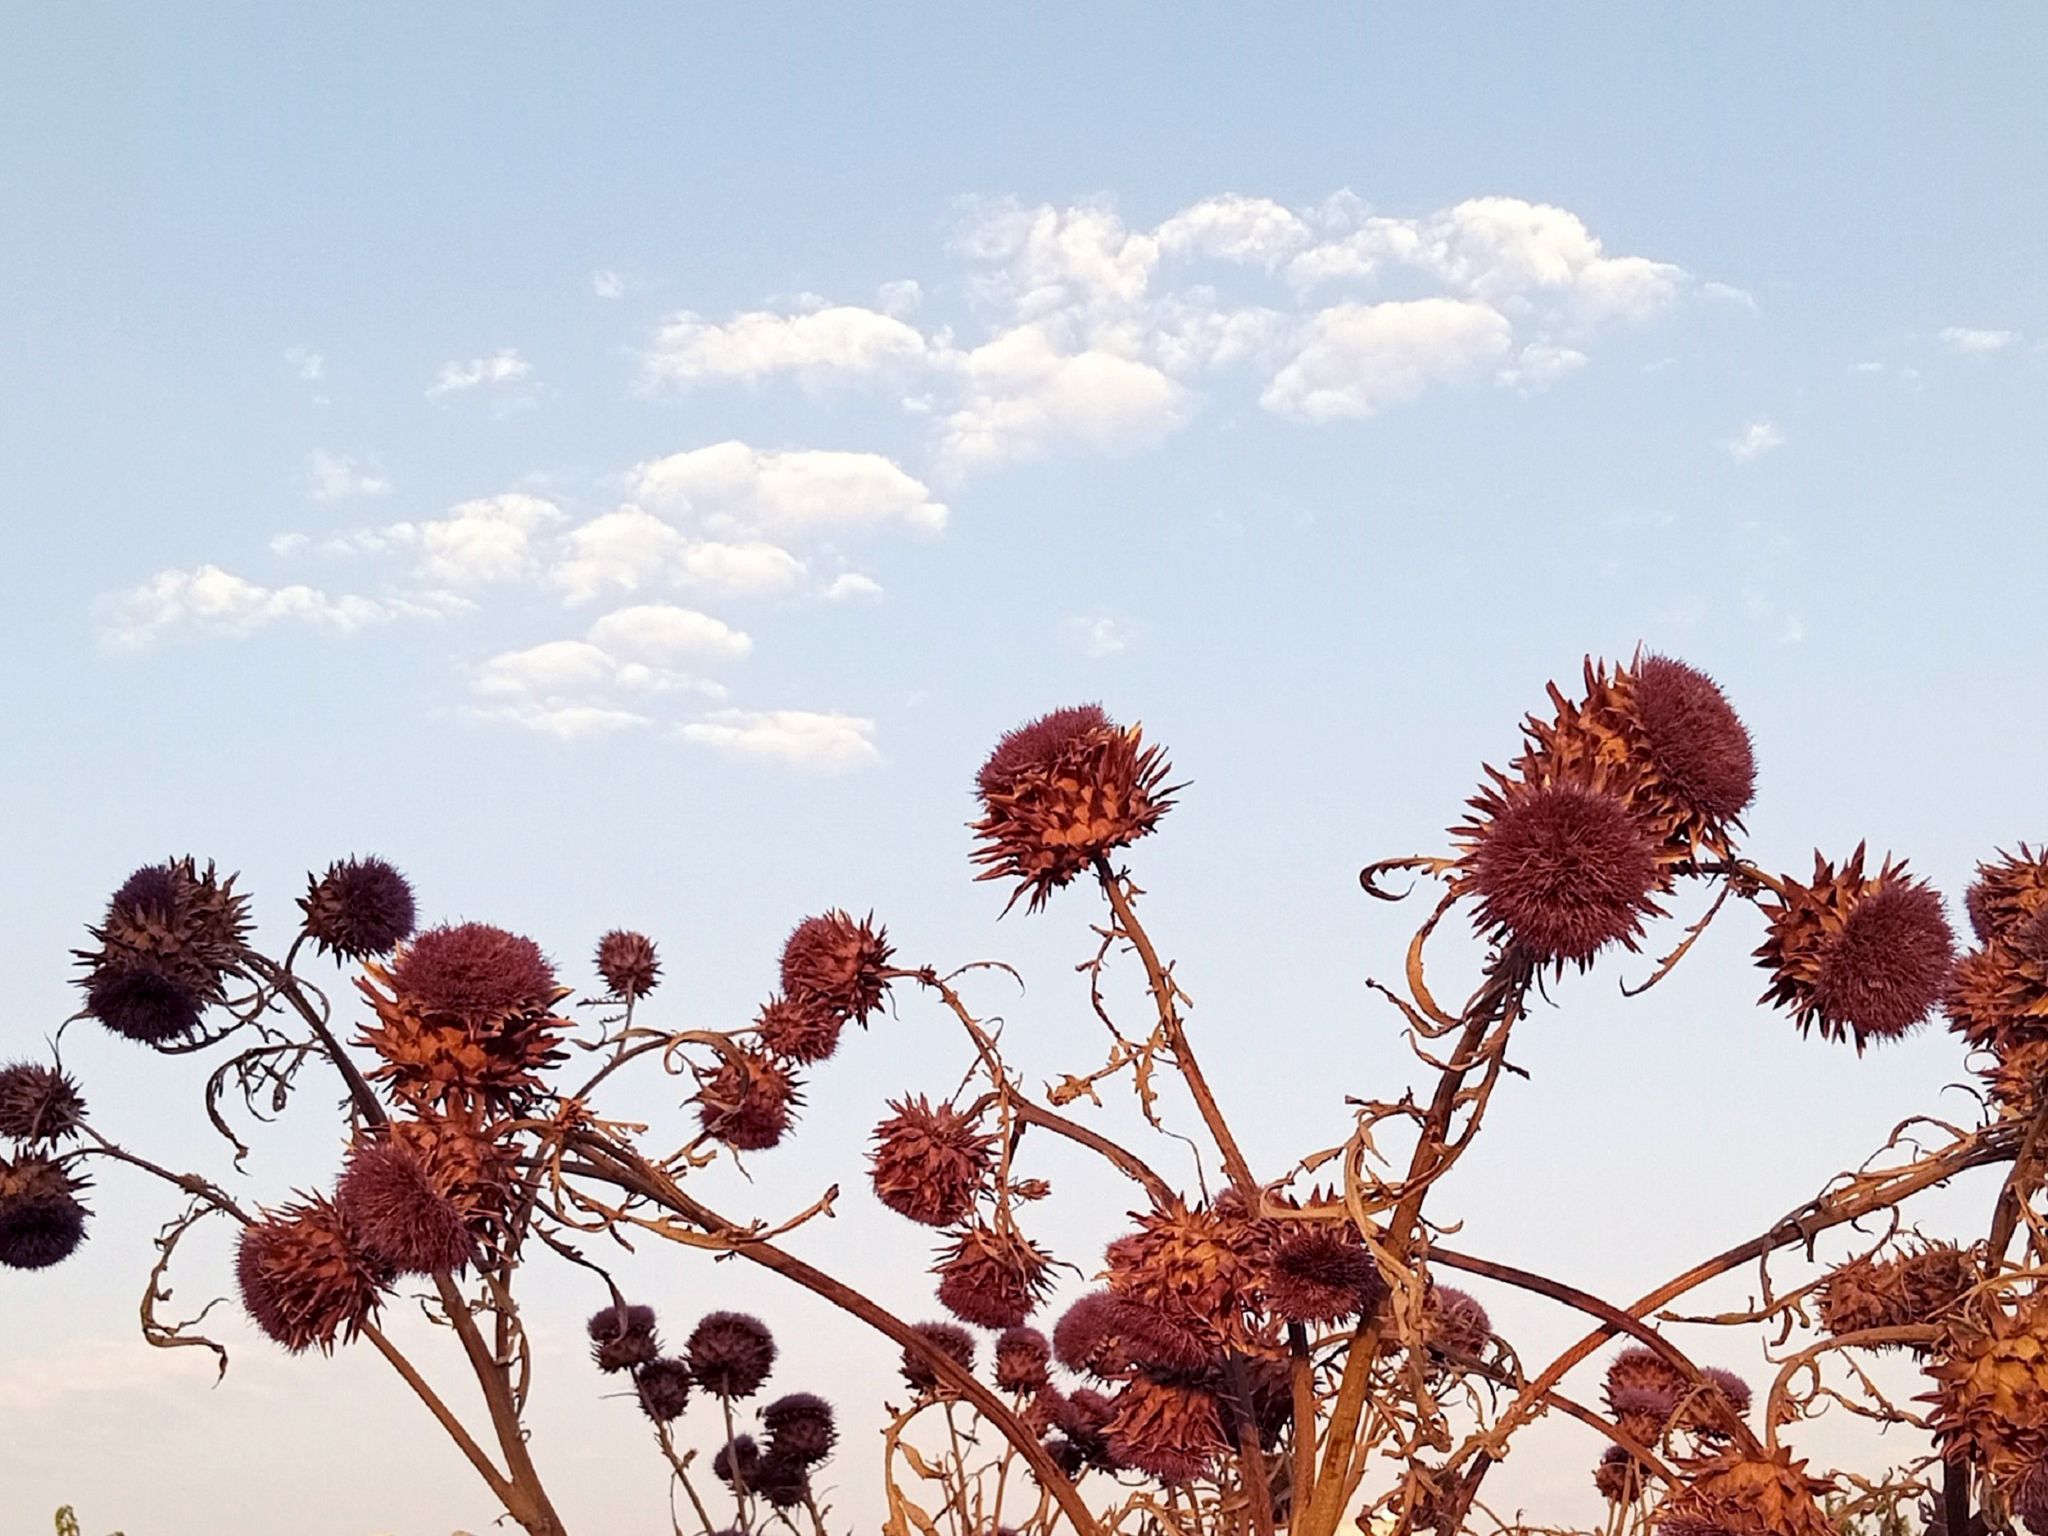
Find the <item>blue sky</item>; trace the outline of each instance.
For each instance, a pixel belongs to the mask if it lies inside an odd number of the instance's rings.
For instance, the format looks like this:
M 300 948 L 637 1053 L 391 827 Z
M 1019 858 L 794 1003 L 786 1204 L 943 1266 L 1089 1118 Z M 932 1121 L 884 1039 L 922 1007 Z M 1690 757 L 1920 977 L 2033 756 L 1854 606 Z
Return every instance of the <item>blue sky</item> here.
M 664 943 L 675 1022 L 744 1023 L 789 924 L 825 904 L 873 907 L 916 957 L 1017 959 L 1035 983 L 1025 1001 L 994 996 L 1034 1077 L 1090 1065 L 1098 1053 L 1072 974 L 1095 911 L 1080 892 L 1028 921 L 966 878 L 970 774 L 1000 731 L 1051 706 L 1093 698 L 1168 744 L 1192 788 L 1136 864 L 1256 1163 L 1270 1169 L 1343 1134 L 1342 1092 L 1386 1093 L 1410 1068 L 1362 978 L 1397 970 L 1404 913 L 1367 910 L 1352 881 L 1367 858 L 1439 847 L 1479 769 L 1582 654 L 1665 648 L 1718 675 L 1757 734 L 1762 779 L 1750 850 L 1782 868 L 1869 837 L 1959 894 L 1975 858 L 2045 830 L 2039 687 L 2047 316 L 2040 14 L 1717 10 L 1138 6 L 1005 12 L 904 4 L 885 11 L 550 8 L 12 8 L 0 57 L 0 427 L 18 591 L 0 613 L 15 747 L 0 765 L 19 895 L 7 935 L 17 1053 L 69 1012 L 67 948 L 133 864 L 187 848 L 241 870 L 277 934 L 307 866 L 374 849 L 413 872 L 427 910 L 531 931 L 579 982 L 597 932 L 628 922 Z M 1753 1010 L 1755 918 L 1735 912 L 1675 983 L 1624 1008 L 1604 968 L 1532 1024 L 1490 1149 L 1459 1180 L 1469 1246 L 1630 1294 L 1772 1217 L 1864 1152 L 1962 1068 L 1938 1033 L 1859 1062 Z M 8 1279 L 0 1319 L 0 1488 L 142 1534 L 267 1532 L 316 1491 L 318 1536 L 481 1527 L 487 1507 L 373 1361 L 282 1362 L 247 1338 L 223 1387 L 128 1329 L 161 1196 L 109 1177 L 94 1243 L 63 1272 Z M 937 1019 L 912 1009 L 820 1075 L 803 1138 L 724 1197 L 767 1212 L 846 1182 L 844 1215 L 814 1243 L 919 1313 L 900 1228 L 859 1191 L 858 1146 L 920 1053 L 951 1050 Z M 554 1344 L 538 1431 L 585 1526 L 660 1518 L 657 1467 L 567 1337 L 588 1298 L 551 1280 L 533 1303 Z M 82 1036 L 69 1048 L 110 1133 L 217 1166 L 182 1069 Z M 646 1267 L 648 1298 L 681 1314 L 736 1297 L 801 1331 L 789 1369 L 853 1394 L 878 1352 L 790 1298 L 672 1261 Z M 326 1178 L 339 1151 L 310 1103 L 251 1162 L 254 1198 Z M 1597 1449 L 1560 1430 L 1502 1482 L 1568 1517 Z M 1076 1168 L 1054 1246 L 1087 1269 L 1116 1218 Z M 1566 1336 L 1553 1315 L 1490 1297 L 1528 1354 Z M 220 1246 L 195 1249 L 182 1295 L 224 1284 Z M 841 1457 L 844 1507 L 869 1509 L 870 1459 Z M 370 1486 L 335 1455 L 337 1435 L 395 1469 Z

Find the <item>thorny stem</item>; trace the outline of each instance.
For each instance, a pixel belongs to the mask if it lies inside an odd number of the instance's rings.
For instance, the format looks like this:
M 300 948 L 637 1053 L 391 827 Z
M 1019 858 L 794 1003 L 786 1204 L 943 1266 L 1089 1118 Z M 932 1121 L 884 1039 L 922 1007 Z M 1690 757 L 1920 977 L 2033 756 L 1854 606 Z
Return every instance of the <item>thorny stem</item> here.
M 1095 871 L 1113 910 L 1119 929 L 1135 948 L 1144 967 L 1162 1031 L 1177 1066 L 1222 1157 L 1229 1179 L 1247 1199 L 1255 1199 L 1258 1187 L 1249 1166 L 1211 1090 L 1190 1045 L 1175 1002 L 1177 990 L 1135 912 L 1127 879 L 1115 873 L 1105 856 L 1096 855 Z

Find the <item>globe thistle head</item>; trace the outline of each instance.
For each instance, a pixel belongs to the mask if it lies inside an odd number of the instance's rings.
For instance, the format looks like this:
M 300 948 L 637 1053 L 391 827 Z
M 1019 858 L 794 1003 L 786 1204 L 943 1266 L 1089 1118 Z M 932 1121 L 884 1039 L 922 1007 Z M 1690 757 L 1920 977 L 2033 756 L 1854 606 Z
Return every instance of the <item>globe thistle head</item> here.
M 85 1184 L 58 1161 L 32 1154 L 10 1163 L 0 1158 L 0 1264 L 12 1269 L 35 1270 L 50 1267 L 69 1257 L 84 1241 L 89 1212 L 78 1197 Z
M 1975 878 L 1966 895 L 1965 906 L 1974 933 L 1981 944 L 2006 936 L 2019 921 L 2048 908 L 2048 849 L 2035 850 L 2022 842 L 2014 855 L 2000 850 L 1995 860 L 1978 864 Z
M 702 1317 L 690 1335 L 687 1347 L 688 1366 L 699 1384 L 718 1397 L 729 1400 L 749 1397 L 759 1390 L 771 1372 L 778 1348 L 767 1326 L 751 1315 L 730 1311 L 717 1311 Z
M 1020 1325 L 1006 1328 L 997 1338 L 995 1356 L 995 1381 L 1000 1389 L 1016 1393 L 1035 1393 L 1049 1383 L 1050 1345 L 1045 1335 L 1036 1329 Z
M 1105 1310 L 1107 1326 L 1114 1341 L 1112 1354 L 1129 1367 L 1160 1380 L 1205 1381 L 1213 1377 L 1219 1365 L 1222 1348 L 1217 1330 L 1205 1322 L 1196 1322 L 1179 1313 L 1161 1311 L 1148 1304 L 1112 1294 Z
M 415 897 L 409 882 L 393 865 L 377 857 L 351 858 L 331 864 L 323 876 L 309 878 L 308 894 L 299 899 L 306 935 L 314 940 L 320 951 L 354 961 L 387 954 L 414 932 L 416 921 Z
M 759 1044 L 772 1055 L 795 1063 L 810 1064 L 830 1058 L 835 1052 L 845 1021 L 842 1015 L 813 1000 L 776 997 L 764 1004 L 756 1018 Z
M 773 1508 L 786 1511 L 802 1503 L 808 1490 L 808 1471 L 805 1463 L 797 1458 L 778 1451 L 773 1443 L 757 1465 L 751 1488 Z
M 1054 1354 L 1062 1365 L 1072 1372 L 1110 1379 L 1130 1370 L 1130 1362 L 1119 1350 L 1116 1324 L 1117 1298 L 1108 1289 L 1087 1293 L 1070 1304 L 1055 1323 L 1052 1340 Z
M 1463 1359 L 1482 1359 L 1492 1336 L 1490 1320 L 1484 1307 L 1471 1295 L 1457 1288 L 1432 1284 L 1428 1290 L 1425 1305 L 1425 1330 L 1430 1346 L 1437 1351 Z
M 1121 1463 L 1109 1444 L 1108 1429 L 1118 1410 L 1118 1405 L 1103 1394 L 1090 1388 L 1082 1388 L 1060 1398 L 1055 1407 L 1055 1420 L 1058 1428 L 1077 1454 L 1080 1465 L 1104 1471 L 1117 1471 Z
M 1923 1326 L 1944 1321 L 1972 1292 L 1980 1279 L 1974 1251 L 1944 1241 L 1910 1246 L 1888 1256 L 1862 1255 L 1831 1270 L 1815 1295 L 1821 1327 L 1836 1337 L 1872 1329 Z
M 633 1369 L 633 1379 L 637 1398 L 643 1412 L 655 1424 L 666 1424 L 680 1416 L 687 1406 L 692 1382 L 692 1369 L 681 1359 L 656 1356 Z
M 751 1435 L 741 1434 L 727 1441 L 713 1456 L 712 1467 L 714 1475 L 729 1487 L 734 1486 L 736 1477 L 740 1486 L 751 1487 L 762 1458 L 760 1447 Z
M 237 1277 L 245 1309 L 262 1332 L 294 1354 L 316 1347 L 329 1354 L 337 1342 L 352 1342 L 363 1324 L 372 1319 L 395 1274 L 388 1264 L 365 1249 L 342 1208 L 317 1196 L 305 1203 L 285 1207 L 244 1230 L 237 1251 Z
M 1279 1317 L 1295 1323 L 1332 1323 L 1347 1317 L 1376 1312 L 1388 1290 L 1370 1253 L 1348 1231 L 1341 1232 L 1322 1222 L 1284 1236 L 1268 1253 L 1260 1284 L 1267 1306 Z
M 870 1160 L 876 1198 L 895 1212 L 926 1225 L 948 1225 L 967 1219 L 993 1165 L 995 1137 L 982 1130 L 980 1116 L 942 1105 L 934 1107 L 921 1095 L 889 1102 L 893 1114 L 876 1128 Z
M 1126 1384 L 1115 1400 L 1115 1411 L 1105 1430 L 1111 1457 L 1166 1484 L 1183 1484 L 1199 1478 L 1228 1448 L 1215 1396 L 1197 1387 L 1139 1377 Z
M 363 1248 L 398 1275 L 429 1275 L 462 1271 L 477 1255 L 477 1242 L 461 1209 L 440 1191 L 427 1164 L 403 1144 L 387 1139 L 361 1141 L 351 1152 L 336 1190 L 336 1199 Z
M 960 1230 L 934 1269 L 939 1276 L 938 1299 L 953 1315 L 978 1326 L 1000 1330 L 1020 1324 L 1035 1310 L 1051 1284 L 1052 1257 L 1012 1228 L 999 1228 L 978 1223 Z
M 1686 1412 L 1687 1426 L 1704 1441 L 1717 1442 L 1730 1438 L 1729 1420 L 1740 1420 L 1746 1417 L 1753 1403 L 1753 1394 L 1749 1383 L 1736 1373 L 1724 1367 L 1708 1366 L 1701 1369 L 1701 1381 Z
M 656 1317 L 652 1308 L 642 1305 L 612 1305 L 592 1315 L 587 1324 L 593 1359 L 600 1370 L 609 1374 L 641 1366 L 656 1358 L 660 1351 L 656 1330 Z
M 1207 1205 L 1190 1206 L 1175 1196 L 1143 1213 L 1135 1213 L 1136 1227 L 1108 1245 L 1106 1278 L 1112 1291 L 1191 1327 L 1212 1329 L 1225 1342 L 1240 1344 L 1250 1341 L 1249 1315 L 1256 1292 L 1264 1233 L 1229 1196 Z
M 1709 830 L 1740 825 L 1740 816 L 1754 800 L 1756 769 L 1751 736 L 1718 686 L 1702 672 L 1674 659 L 1654 655 L 1643 658 L 1634 671 L 1632 704 L 1648 758 L 1658 780 Z
M 75 1137 L 85 1122 L 85 1105 L 76 1083 L 58 1068 L 25 1062 L 0 1066 L 0 1135 L 26 1145 L 53 1145 Z
M 758 1051 L 737 1050 L 721 1057 L 717 1069 L 700 1077 L 699 1091 L 695 1097 L 700 1124 L 706 1134 L 738 1151 L 763 1151 L 778 1145 L 790 1129 L 794 1109 L 802 1103 L 794 1077 L 777 1059 Z
M 837 1435 L 834 1411 L 826 1400 L 813 1393 L 799 1392 L 786 1395 L 767 1405 L 761 1412 L 761 1423 L 770 1436 L 769 1454 L 806 1466 L 824 1460 L 832 1451 Z
M 1589 965 L 1596 954 L 1616 942 L 1634 951 L 1645 919 L 1662 914 L 1652 896 L 1667 877 L 1657 841 L 1623 795 L 1598 773 L 1569 777 L 1511 777 L 1487 770 L 1494 782 L 1471 800 L 1475 815 L 1454 832 L 1462 844 L 1453 891 L 1478 897 L 1475 921 L 1492 939 L 1541 965 Z
M 411 1154 L 424 1170 L 429 1187 L 454 1206 L 481 1247 L 490 1252 L 498 1250 L 521 1173 L 519 1148 L 502 1124 L 491 1121 L 475 1107 L 441 1112 L 426 1110 L 392 1121 L 387 1134 L 392 1145 Z
M 928 1349 L 952 1361 L 962 1370 L 972 1373 L 975 1363 L 976 1348 L 973 1336 L 956 1323 L 931 1321 L 912 1325 L 912 1330 Z M 951 1396 L 951 1389 L 945 1386 L 924 1350 L 906 1346 L 902 1359 L 902 1372 L 907 1383 L 918 1392 L 936 1396 Z
M 533 940 L 488 924 L 472 922 L 426 929 L 400 952 L 388 975 L 396 995 L 422 1012 L 474 1024 L 492 1024 L 513 1016 L 550 1008 L 562 995 L 553 970 Z
M 85 980 L 86 1010 L 112 1032 L 134 1041 L 154 1047 L 181 1044 L 199 1031 L 205 1000 L 174 976 L 157 969 L 152 962 L 116 958 L 96 966 Z
M 116 1034 L 159 1049 L 180 1045 L 199 1030 L 203 1009 L 224 1001 L 227 975 L 241 965 L 246 949 L 248 899 L 234 891 L 234 876 L 220 877 L 210 863 L 202 872 L 189 856 L 137 870 L 116 892 L 102 925 L 89 930 L 98 947 L 76 952 L 85 972 L 78 982 L 85 991 L 86 1011 Z
M 1639 1444 L 1653 1448 L 1660 1442 L 1677 1409 L 1692 1388 L 1692 1380 L 1688 1373 L 1645 1346 L 1635 1344 L 1621 1351 L 1610 1364 L 1603 1384 L 1607 1408 L 1621 1429 Z
M 1833 1491 L 1833 1483 L 1807 1476 L 1804 1461 L 1794 1461 L 1782 1446 L 1775 1451 L 1746 1455 L 1735 1451 L 1688 1465 L 1688 1480 L 1669 1495 L 1652 1517 L 1659 1536 L 1836 1536 L 1836 1526 L 1824 1513 L 1817 1499 Z
M 652 991 L 658 985 L 660 968 L 656 947 L 651 939 L 636 931 L 612 930 L 600 938 L 595 957 L 596 968 L 613 997 L 625 1002 L 632 1002 Z
M 872 914 L 857 921 L 843 910 L 833 909 L 800 922 L 786 940 L 780 962 L 781 989 L 787 999 L 808 1003 L 863 1025 L 880 1007 L 891 985 L 886 974 L 894 953 L 884 930 L 874 925 Z
M 1056 710 L 1006 734 L 979 771 L 976 786 L 983 814 L 971 825 L 979 845 L 972 858 L 983 867 L 976 878 L 1016 880 L 1009 904 L 1026 895 L 1033 911 L 1097 859 L 1150 833 L 1171 805 L 1177 788 L 1164 783 L 1170 769 L 1161 747 L 1144 745 L 1141 728 L 1121 728 L 1094 704 Z
M 1927 1369 L 1935 1390 L 1920 1400 L 1933 1404 L 1928 1420 L 1944 1458 L 1979 1468 L 1998 1484 L 2009 1487 L 2048 1457 L 2048 1294 L 2035 1293 L 2012 1304 L 1990 1300 L 1951 1321 Z
M 1864 877 L 1864 849 L 1860 846 L 1839 871 L 1818 855 L 1811 884 L 1783 877 L 1778 902 L 1761 904 L 1770 924 L 1765 942 L 1755 953 L 1772 978 L 1762 1000 L 1789 1009 L 1802 1033 L 1814 1028 L 1831 1041 L 1853 1038 L 1859 1053 L 1871 1042 L 1898 1039 L 1914 1030 L 1946 992 L 1954 960 L 1954 939 L 1937 894 L 1922 881 L 1905 877 L 1903 864 L 1887 861 L 1876 877 Z

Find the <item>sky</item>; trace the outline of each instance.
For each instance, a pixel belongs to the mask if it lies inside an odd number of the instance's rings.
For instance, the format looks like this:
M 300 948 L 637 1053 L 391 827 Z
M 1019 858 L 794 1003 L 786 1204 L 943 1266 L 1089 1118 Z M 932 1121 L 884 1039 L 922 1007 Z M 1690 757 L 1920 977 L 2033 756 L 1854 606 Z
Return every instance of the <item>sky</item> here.
M 1859 8 L 971 6 L 0 7 L 0 436 L 16 594 L 0 611 L 11 749 L 0 760 L 14 898 L 0 951 L 14 984 L 4 1055 L 35 1054 L 75 1005 L 69 952 L 134 865 L 187 850 L 240 871 L 271 943 L 288 943 L 307 868 L 374 851 L 408 870 L 432 919 L 487 919 L 534 935 L 578 986 L 606 928 L 643 927 L 667 957 L 659 1017 L 679 1028 L 746 1024 L 789 926 L 827 905 L 876 912 L 907 960 L 1016 962 L 1029 989 L 976 983 L 1034 1082 L 1100 1061 L 1080 979 L 1100 901 L 1077 889 L 1030 917 L 969 877 L 972 772 L 1002 731 L 1055 706 L 1094 700 L 1165 745 L 1188 790 L 1132 863 L 1154 932 L 1193 997 L 1196 1044 L 1262 1171 L 1344 1138 L 1346 1093 L 1392 1098 L 1417 1069 L 1367 977 L 1397 977 L 1410 910 L 1366 902 L 1355 874 L 1371 858 L 1434 850 L 1547 681 L 1645 645 L 1712 672 L 1755 732 L 1762 779 L 1747 850 L 1788 871 L 1870 840 L 1959 898 L 1976 859 L 2048 832 L 2040 687 L 2048 332 L 2042 13 Z M 1971 1116 L 1960 1050 L 1938 1030 L 1861 1059 L 1755 1007 L 1757 916 L 1735 910 L 1668 984 L 1625 1003 L 1644 960 L 1606 962 L 1526 1022 L 1486 1139 L 1442 1192 L 1464 1247 L 1626 1297 L 1774 1220 L 1918 1112 Z M 217 1388 L 201 1352 L 149 1350 L 133 1324 L 166 1194 L 108 1171 L 87 1248 L 60 1270 L 0 1278 L 0 1529 L 35 1529 L 59 1501 L 128 1536 L 436 1536 L 493 1518 L 482 1489 L 374 1355 L 288 1360 L 221 1310 L 234 1365 Z M 935 1312 L 911 1234 L 866 1192 L 859 1150 L 892 1094 L 944 1090 L 966 1063 L 940 1017 L 908 998 L 818 1074 L 794 1142 L 702 1186 L 735 1212 L 786 1214 L 840 1183 L 840 1214 L 791 1240 L 913 1317 Z M 587 1275 L 533 1278 L 536 1453 L 574 1530 L 666 1528 L 662 1472 L 636 1417 L 581 1356 Z M 238 1173 L 202 1120 L 196 1068 L 75 1029 L 65 1051 L 109 1135 L 273 1204 L 331 1178 L 341 1150 L 325 1098 L 304 1095 Z M 638 1254 L 622 1271 L 679 1333 L 700 1310 L 743 1304 L 783 1330 L 777 1388 L 829 1391 L 849 1418 L 831 1495 L 853 1529 L 876 1519 L 871 1431 L 893 1353 L 798 1294 L 687 1254 Z M 1545 1423 L 1488 1487 L 1551 1518 L 1592 1520 L 1595 1443 Z M 1045 1236 L 1082 1285 L 1126 1205 L 1083 1165 L 1048 1147 Z M 1576 1336 L 1545 1304 L 1486 1291 L 1500 1330 L 1534 1358 Z M 225 1232 L 180 1255 L 179 1303 L 226 1293 Z M 1927 1206 L 1930 1231 L 1968 1234 L 1989 1196 L 1964 1186 Z M 621 1110 L 680 1127 L 677 1087 L 627 1084 Z M 1761 1379 L 1755 1341 L 1695 1331 L 1690 1346 Z M 1797 1442 L 1825 1456 L 1855 1432 L 1823 1421 Z

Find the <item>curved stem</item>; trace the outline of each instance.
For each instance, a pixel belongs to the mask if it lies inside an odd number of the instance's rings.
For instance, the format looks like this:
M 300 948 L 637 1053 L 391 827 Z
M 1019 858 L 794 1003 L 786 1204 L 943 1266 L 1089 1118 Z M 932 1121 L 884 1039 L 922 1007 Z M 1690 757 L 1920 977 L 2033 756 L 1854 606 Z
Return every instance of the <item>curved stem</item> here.
M 406 1357 L 377 1326 L 366 1322 L 359 1330 L 408 1384 L 502 1503 L 510 1508 L 516 1491 L 457 1418 Z

